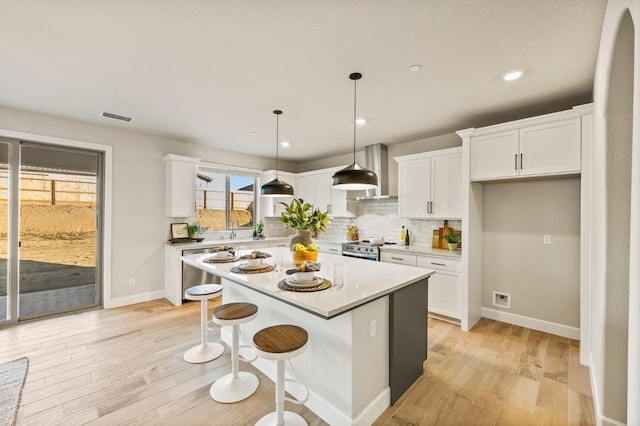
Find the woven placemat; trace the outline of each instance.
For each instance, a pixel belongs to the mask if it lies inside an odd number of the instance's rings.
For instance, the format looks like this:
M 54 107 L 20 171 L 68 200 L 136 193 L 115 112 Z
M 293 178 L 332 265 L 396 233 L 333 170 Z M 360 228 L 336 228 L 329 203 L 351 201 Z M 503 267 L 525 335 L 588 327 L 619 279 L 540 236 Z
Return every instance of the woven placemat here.
M 223 259 L 210 258 L 206 258 L 202 261 L 204 262 L 209 263 L 228 263 L 237 261 L 239 258 L 234 256 L 234 257 Z
M 324 279 L 319 285 L 312 287 L 300 287 L 292 286 L 287 283 L 286 279 L 282 279 L 278 284 L 278 288 L 282 290 L 288 291 L 299 292 L 312 292 L 321 291 L 329 288 L 333 285 L 331 281 Z
M 265 264 L 265 267 L 260 269 L 244 269 L 243 270 L 242 265 L 234 266 L 231 270 L 231 272 L 243 274 L 254 274 L 261 273 L 270 272 L 274 270 L 274 266 L 273 265 Z

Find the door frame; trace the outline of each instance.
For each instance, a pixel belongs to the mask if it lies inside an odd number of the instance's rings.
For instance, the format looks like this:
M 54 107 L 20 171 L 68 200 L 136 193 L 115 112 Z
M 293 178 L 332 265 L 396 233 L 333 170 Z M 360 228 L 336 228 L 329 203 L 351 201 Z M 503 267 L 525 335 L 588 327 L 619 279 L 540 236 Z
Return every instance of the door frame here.
M 102 258 L 101 278 L 102 282 L 102 304 L 104 309 L 113 307 L 111 291 L 111 279 L 112 211 L 112 171 L 113 167 L 112 146 L 107 145 L 49 136 L 23 132 L 4 129 L 0 129 L 0 137 L 20 141 L 37 143 L 45 145 L 54 145 L 72 148 L 77 148 L 101 152 L 104 157 L 103 163 L 104 167 L 103 184 L 102 236 L 101 243 L 98 248 Z M 13 309 L 17 309 L 17 294 L 16 301 L 12 301 L 12 320 L 6 322 L 13 323 L 18 320 Z M 18 251 L 18 242 L 16 238 L 9 250 L 11 256 Z M 12 210 L 20 208 L 12 197 Z M 17 261 L 16 266 L 16 271 L 11 271 L 12 275 L 17 273 Z M 11 196 L 15 197 L 14 191 L 13 186 Z M 18 227 L 17 222 L 10 227 Z M 11 169 L 12 177 L 15 170 Z M 10 155 L 18 155 L 13 153 Z

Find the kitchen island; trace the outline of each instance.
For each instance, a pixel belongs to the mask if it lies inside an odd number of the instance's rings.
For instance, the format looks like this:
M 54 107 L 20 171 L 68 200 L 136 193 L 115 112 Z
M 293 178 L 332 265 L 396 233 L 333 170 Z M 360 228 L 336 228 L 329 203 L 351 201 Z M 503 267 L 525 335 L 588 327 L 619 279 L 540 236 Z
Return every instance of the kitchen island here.
M 258 319 L 243 326 L 242 344 L 251 344 L 251 338 L 259 329 L 276 324 L 291 323 L 305 328 L 309 334 L 308 350 L 293 360 L 294 376 L 310 388 L 310 397 L 305 405 L 330 424 L 369 425 L 391 404 L 395 402 L 422 373 L 427 353 L 427 309 L 428 279 L 433 270 L 349 258 L 320 252 L 318 259 L 323 268 L 316 275 L 333 281 L 333 264 L 344 263 L 345 285 L 341 288 L 332 287 L 318 292 L 295 292 L 279 290 L 278 283 L 286 277 L 284 270 L 294 266 L 287 248 L 272 248 L 265 251 L 272 254 L 281 253 L 284 259 L 283 271 L 255 274 L 239 274 L 230 271 L 237 263 L 208 263 L 203 261 L 208 255 L 183 255 L 183 261 L 220 277 L 223 287 L 223 303 L 240 301 L 254 303 L 259 307 Z M 253 364 L 273 380 L 275 376 L 275 364 L 259 359 Z M 223 341 L 230 342 L 230 330 L 222 329 Z M 301 390 L 293 387 L 287 390 L 297 397 L 303 396 Z

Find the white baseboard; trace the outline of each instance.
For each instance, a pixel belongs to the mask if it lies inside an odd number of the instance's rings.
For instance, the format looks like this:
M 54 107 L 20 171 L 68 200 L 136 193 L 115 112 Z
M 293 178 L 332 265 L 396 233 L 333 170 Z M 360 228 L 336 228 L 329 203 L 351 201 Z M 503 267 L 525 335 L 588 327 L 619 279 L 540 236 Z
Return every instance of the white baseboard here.
M 600 402 L 598 399 L 597 384 L 593 366 L 595 365 L 593 361 L 593 358 L 590 354 L 589 359 L 591 365 L 590 372 L 591 387 L 592 391 L 592 396 L 595 414 L 596 426 L 626 426 L 626 424 L 613 419 L 607 417 L 602 414 Z
M 159 299 L 164 298 L 165 294 L 164 290 L 159 290 L 155 291 L 128 296 L 116 298 L 112 298 L 111 300 L 105 300 L 103 304 L 105 309 L 113 308 L 135 304 Z
M 506 312 L 483 307 L 481 309 L 482 317 L 512 324 L 564 337 L 570 338 L 576 340 L 580 340 L 580 329 L 578 328 L 556 323 Z

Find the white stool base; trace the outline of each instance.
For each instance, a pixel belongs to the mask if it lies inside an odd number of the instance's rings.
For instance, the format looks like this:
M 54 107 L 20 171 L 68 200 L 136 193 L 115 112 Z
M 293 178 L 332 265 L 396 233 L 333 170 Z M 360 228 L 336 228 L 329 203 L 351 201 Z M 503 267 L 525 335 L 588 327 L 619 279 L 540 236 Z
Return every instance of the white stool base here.
M 206 345 L 199 345 L 188 350 L 184 355 L 184 360 L 189 363 L 202 363 L 210 361 L 219 357 L 224 353 L 224 346 L 218 343 L 209 343 Z
M 253 394 L 257 390 L 259 383 L 258 379 L 254 374 L 247 372 L 239 372 L 237 377 L 234 380 L 232 372 L 217 379 L 212 385 L 210 389 L 210 395 L 213 400 L 223 403 L 234 403 L 245 399 Z
M 303 417 L 296 413 L 289 411 L 284 411 L 284 425 L 291 426 L 307 426 L 308 424 Z M 276 414 L 278 413 L 273 412 L 261 418 L 256 424 L 256 426 L 268 426 L 276 425 Z

